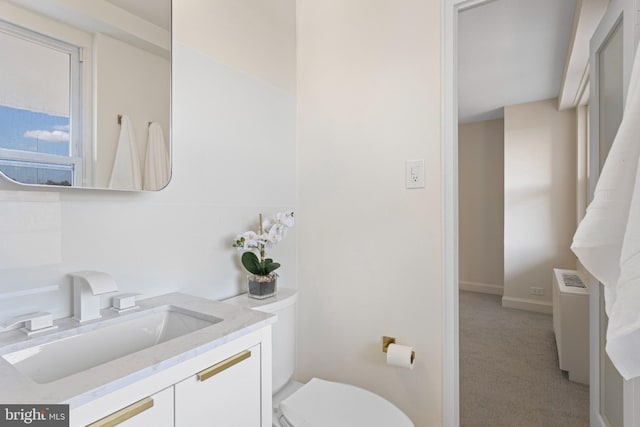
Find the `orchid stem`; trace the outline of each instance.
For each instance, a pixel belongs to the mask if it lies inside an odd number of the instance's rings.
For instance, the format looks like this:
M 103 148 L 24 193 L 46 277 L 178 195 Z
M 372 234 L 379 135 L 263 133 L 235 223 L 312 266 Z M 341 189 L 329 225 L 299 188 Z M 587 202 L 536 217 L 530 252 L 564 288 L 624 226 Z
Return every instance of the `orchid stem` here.
M 265 262 L 265 255 L 264 244 L 260 242 L 259 246 L 261 262 Z M 263 235 L 263 225 L 262 227 L 263 221 L 263 216 L 261 212 L 259 215 L 259 235 Z

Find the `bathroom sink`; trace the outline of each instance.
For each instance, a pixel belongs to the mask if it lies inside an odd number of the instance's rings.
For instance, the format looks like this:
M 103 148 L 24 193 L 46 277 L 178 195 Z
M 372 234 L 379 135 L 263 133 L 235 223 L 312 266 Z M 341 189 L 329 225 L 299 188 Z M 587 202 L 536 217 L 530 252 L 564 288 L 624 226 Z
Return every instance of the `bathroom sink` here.
M 150 312 L 140 312 L 87 326 L 78 327 L 78 333 L 51 340 L 9 353 L 0 356 L 21 373 L 39 384 L 46 384 L 108 362 L 180 337 L 222 321 L 222 319 L 178 307 L 167 305 L 155 309 Z
M 0 333 L 0 402 L 7 404 L 30 404 L 34 402 L 65 403 L 77 411 L 100 398 L 111 395 L 116 396 L 119 390 L 144 380 L 157 384 L 169 386 L 185 378 L 184 363 L 201 368 L 208 366 L 206 360 L 202 361 L 201 356 L 227 344 L 230 340 L 262 333 L 263 328 L 270 327 L 276 320 L 274 315 L 196 296 L 175 292 L 136 300 L 137 308 L 121 312 L 108 309 L 101 310 L 102 318 L 80 323 L 70 317 L 55 320 L 56 329 L 29 336 L 16 328 Z M 161 379 L 159 383 L 150 378 Z

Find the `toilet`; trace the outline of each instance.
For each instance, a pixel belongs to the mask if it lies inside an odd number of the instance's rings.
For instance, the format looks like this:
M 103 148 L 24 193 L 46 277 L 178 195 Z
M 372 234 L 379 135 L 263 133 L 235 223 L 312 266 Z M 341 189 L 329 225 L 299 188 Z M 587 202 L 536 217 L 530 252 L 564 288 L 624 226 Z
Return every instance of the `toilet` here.
M 273 427 L 329 427 L 333 426 L 402 427 L 413 427 L 413 423 L 403 412 L 390 402 L 372 392 L 351 385 L 314 378 L 305 384 L 291 381 L 295 365 L 295 305 L 297 297 L 296 290 L 280 287 L 276 296 L 263 300 L 250 299 L 245 294 L 223 301 L 230 303 L 277 315 L 278 319 L 272 329 L 273 387 Z

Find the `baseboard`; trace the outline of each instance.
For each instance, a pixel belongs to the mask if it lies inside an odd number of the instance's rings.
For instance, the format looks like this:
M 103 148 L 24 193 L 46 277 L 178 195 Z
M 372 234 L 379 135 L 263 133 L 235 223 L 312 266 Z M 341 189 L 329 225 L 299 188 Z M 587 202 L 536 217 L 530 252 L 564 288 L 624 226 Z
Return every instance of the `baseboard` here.
M 459 290 L 481 293 L 489 294 L 498 295 L 502 296 L 504 290 L 503 286 L 494 285 L 474 282 L 460 281 L 459 284 Z
M 591 427 L 607 427 L 610 425 L 602 418 L 601 414 L 597 413 L 596 416 L 591 418 Z
M 510 297 L 503 296 L 502 301 L 502 306 L 506 308 L 511 308 L 524 310 L 548 314 L 552 314 L 553 310 L 551 302 L 541 301 L 529 299 Z

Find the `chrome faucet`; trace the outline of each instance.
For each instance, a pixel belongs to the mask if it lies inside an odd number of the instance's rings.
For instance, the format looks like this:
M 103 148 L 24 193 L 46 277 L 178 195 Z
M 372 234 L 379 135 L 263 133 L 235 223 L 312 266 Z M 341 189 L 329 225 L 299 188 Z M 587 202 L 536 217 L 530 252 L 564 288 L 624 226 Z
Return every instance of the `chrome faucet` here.
M 81 271 L 69 274 L 73 278 L 74 314 L 73 318 L 79 322 L 83 322 L 100 318 L 101 317 L 100 308 L 100 295 L 116 292 L 118 289 L 117 285 L 113 278 L 107 273 L 92 271 Z
M 31 335 L 35 333 L 56 329 L 57 325 L 53 326 L 53 319 L 52 314 L 45 312 L 38 312 L 27 314 L 13 318 L 0 325 L 5 330 L 24 322 L 24 328 L 21 329 L 28 335 Z

